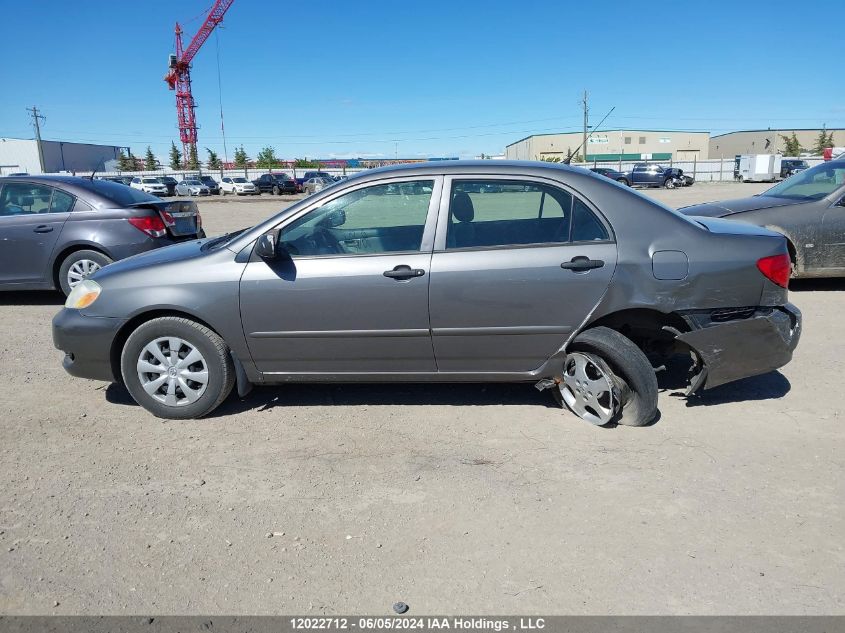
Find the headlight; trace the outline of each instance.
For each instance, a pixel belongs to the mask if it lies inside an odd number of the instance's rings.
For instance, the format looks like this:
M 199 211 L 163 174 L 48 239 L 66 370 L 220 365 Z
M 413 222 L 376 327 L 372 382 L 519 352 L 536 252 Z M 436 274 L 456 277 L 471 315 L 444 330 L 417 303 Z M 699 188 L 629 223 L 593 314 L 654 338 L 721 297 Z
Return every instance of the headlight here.
M 69 294 L 65 303 L 65 308 L 78 309 L 83 309 L 94 303 L 99 296 L 102 290 L 101 286 L 93 280 L 85 279 L 75 286 Z

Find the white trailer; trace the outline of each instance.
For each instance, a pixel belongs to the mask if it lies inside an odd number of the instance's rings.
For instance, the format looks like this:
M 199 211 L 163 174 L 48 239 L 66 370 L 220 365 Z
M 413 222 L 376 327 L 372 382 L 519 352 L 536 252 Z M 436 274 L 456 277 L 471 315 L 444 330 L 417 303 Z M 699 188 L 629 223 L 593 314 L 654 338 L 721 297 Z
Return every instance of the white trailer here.
M 736 156 L 737 164 L 736 177 L 741 182 L 773 182 L 780 178 L 782 154 L 751 154 Z

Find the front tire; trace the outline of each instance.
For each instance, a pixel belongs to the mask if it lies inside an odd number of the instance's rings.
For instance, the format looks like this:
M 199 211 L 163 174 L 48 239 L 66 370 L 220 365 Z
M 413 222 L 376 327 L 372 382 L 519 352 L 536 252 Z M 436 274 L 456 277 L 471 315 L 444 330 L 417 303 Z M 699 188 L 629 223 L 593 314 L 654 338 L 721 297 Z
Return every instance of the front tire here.
M 272 193 L 274 195 L 280 195 L 280 190 L 278 186 L 273 186 Z
M 630 185 L 629 181 L 625 178 L 621 178 L 617 179 L 618 184 L 619 183 L 630 187 Z
M 643 352 L 629 339 L 617 331 L 601 326 L 586 330 L 576 337 L 567 351 L 562 379 L 558 387 L 563 401 L 579 417 L 593 424 L 601 426 L 613 423 L 631 426 L 644 426 L 653 422 L 657 416 L 658 385 L 654 370 Z
M 80 250 L 72 253 L 63 260 L 58 270 L 58 279 L 61 290 L 67 296 L 77 284 L 101 268 L 113 262 L 113 260 L 100 252 L 91 250 Z
M 208 327 L 182 317 L 161 317 L 141 324 L 127 339 L 121 355 L 121 372 L 124 383 L 135 401 L 156 417 L 170 419 L 190 419 L 203 417 L 218 407 L 230 393 L 235 381 L 235 372 L 228 348 L 223 339 Z
M 674 179 L 670 178 L 669 178 L 664 181 L 664 188 L 669 189 L 673 189 L 676 187 Z

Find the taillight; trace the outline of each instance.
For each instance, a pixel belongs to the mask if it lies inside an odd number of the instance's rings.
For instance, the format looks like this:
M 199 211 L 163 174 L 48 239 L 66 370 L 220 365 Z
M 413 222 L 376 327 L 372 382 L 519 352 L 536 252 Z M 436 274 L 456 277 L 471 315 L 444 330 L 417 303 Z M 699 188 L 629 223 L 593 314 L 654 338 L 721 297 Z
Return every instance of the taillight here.
M 764 276 L 780 287 L 787 288 L 790 276 L 791 268 L 791 261 L 788 254 L 784 254 L 776 255 L 762 258 L 757 261 L 757 267 Z
M 156 238 L 166 236 L 166 228 L 162 219 L 158 216 L 143 216 L 141 217 L 132 217 L 128 218 L 129 223 L 139 230 L 152 237 Z

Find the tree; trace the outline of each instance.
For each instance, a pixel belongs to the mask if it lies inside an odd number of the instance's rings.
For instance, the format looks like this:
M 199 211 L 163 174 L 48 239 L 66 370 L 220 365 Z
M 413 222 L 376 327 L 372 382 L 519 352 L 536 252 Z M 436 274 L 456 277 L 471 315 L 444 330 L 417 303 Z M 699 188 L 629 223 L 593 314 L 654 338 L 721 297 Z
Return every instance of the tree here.
M 215 152 L 208 148 L 205 148 L 208 154 L 207 167 L 210 169 L 219 169 L 223 166 L 218 156 Z
M 263 168 L 272 168 L 280 165 L 280 161 L 275 155 L 275 150 L 271 147 L 264 147 L 258 154 L 256 158 L 256 166 Z
M 195 145 L 191 145 L 187 162 L 187 168 L 190 170 L 197 170 L 199 167 L 199 163 L 196 146 Z
M 153 171 L 157 169 L 157 162 L 155 157 L 149 145 L 146 150 L 144 165 L 144 169 L 148 171 Z
M 240 147 L 235 149 L 234 158 L 234 163 L 235 167 L 240 168 L 245 168 L 248 166 L 249 158 L 242 145 Z
M 826 132 L 825 128 L 822 128 L 816 140 L 816 143 L 812 151 L 816 155 L 821 155 L 824 153 L 824 149 L 834 146 L 833 137 L 833 131 L 828 135 Z
M 785 145 L 784 150 L 784 155 L 796 157 L 800 155 L 804 150 L 794 131 L 793 131 L 790 138 L 781 134 L 780 136 Z
M 170 164 L 171 169 L 176 170 L 181 169 L 182 165 L 182 154 L 178 149 L 173 141 L 171 143 L 171 147 L 169 152 Z
M 321 166 L 318 162 L 304 158 L 297 158 L 294 162 L 294 167 L 300 168 L 318 168 Z
M 118 169 L 121 171 L 133 171 L 135 168 L 134 160 L 131 154 L 131 150 L 127 148 L 128 154 L 127 154 L 121 149 L 118 156 Z
M 548 156 L 544 157 L 541 157 L 541 161 L 545 162 L 556 163 L 560 163 L 561 159 L 559 156 Z

